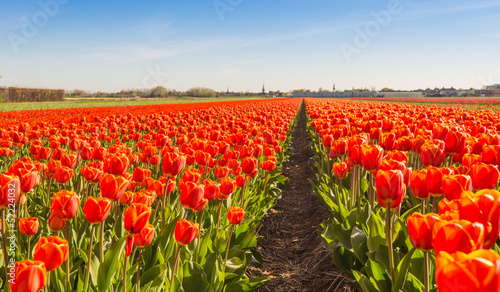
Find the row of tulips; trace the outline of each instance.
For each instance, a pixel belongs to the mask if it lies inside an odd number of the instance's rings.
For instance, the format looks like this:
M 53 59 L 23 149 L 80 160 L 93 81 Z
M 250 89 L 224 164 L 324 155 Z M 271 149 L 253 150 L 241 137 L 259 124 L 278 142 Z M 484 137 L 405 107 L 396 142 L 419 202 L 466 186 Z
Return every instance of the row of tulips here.
M 332 219 L 323 224 L 322 238 L 333 253 L 333 259 L 336 265 L 352 275 L 362 291 L 500 291 L 500 250 L 498 245 L 500 229 L 500 193 L 498 189 L 500 154 L 500 114 L 488 111 L 466 111 L 460 108 L 437 108 L 400 104 L 307 100 L 307 108 L 310 118 L 309 131 L 317 161 L 314 193 L 330 208 Z
M 280 173 L 279 167 L 285 158 L 289 131 L 294 125 L 299 102 L 293 99 L 205 105 L 191 105 L 187 109 L 175 111 L 162 108 L 127 107 L 124 115 L 112 109 L 87 110 L 86 114 L 76 115 L 70 110 L 61 110 L 58 116 L 38 112 L 25 118 L 31 122 L 6 123 L 0 134 L 3 158 L 0 162 L 0 198 L 2 246 L 0 276 L 2 291 L 151 291 L 252 291 L 266 284 L 269 278 L 250 278 L 245 274 L 249 263 L 261 264 L 262 258 L 255 248 L 257 241 L 256 233 L 260 220 L 280 196 L 279 186 L 287 182 Z

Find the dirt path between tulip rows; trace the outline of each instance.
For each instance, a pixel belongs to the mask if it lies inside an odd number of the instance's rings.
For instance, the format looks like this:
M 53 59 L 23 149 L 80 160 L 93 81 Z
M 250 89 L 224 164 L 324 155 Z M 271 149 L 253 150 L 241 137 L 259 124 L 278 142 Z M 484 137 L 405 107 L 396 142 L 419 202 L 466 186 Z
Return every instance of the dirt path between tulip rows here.
M 320 224 L 327 219 L 329 214 L 327 210 L 318 199 L 311 195 L 312 187 L 307 179 L 314 177 L 314 172 L 307 166 L 314 163 L 313 154 L 307 139 L 305 110 L 301 109 L 299 121 L 294 131 L 291 146 L 293 150 L 289 161 L 283 165 L 283 174 L 289 178 L 290 182 L 288 186 L 283 189 L 283 197 L 263 220 L 259 235 L 263 236 L 257 248 L 261 252 L 264 262 L 261 269 L 251 266 L 248 271 L 249 276 L 256 277 L 266 276 L 271 278 L 270 282 L 258 291 L 288 292 L 293 291 L 355 291 L 349 283 L 345 275 L 333 264 L 331 252 L 324 245 L 316 230 L 321 229 Z

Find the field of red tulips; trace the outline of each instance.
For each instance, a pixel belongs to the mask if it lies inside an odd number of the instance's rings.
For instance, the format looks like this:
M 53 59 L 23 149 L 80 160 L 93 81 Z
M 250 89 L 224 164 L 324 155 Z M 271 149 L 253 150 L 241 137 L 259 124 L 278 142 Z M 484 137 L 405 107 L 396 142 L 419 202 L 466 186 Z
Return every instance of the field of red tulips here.
M 0 199 L 2 244 L 0 278 L 2 291 L 176 291 L 249 291 L 257 289 L 268 282 L 269 278 L 249 278 L 245 272 L 250 263 L 259 264 L 263 259 L 255 248 L 257 241 L 256 232 L 260 220 L 281 196 L 280 187 L 287 181 L 280 173 L 280 165 L 284 161 L 290 135 L 301 100 L 254 100 L 217 103 L 28 111 L 0 113 Z
M 321 235 L 325 243 L 332 252 L 335 264 L 353 277 L 362 291 L 500 291 L 500 250 L 498 245 L 500 228 L 500 193 L 498 189 L 500 154 L 500 114 L 490 111 L 468 111 L 462 108 L 443 108 L 398 104 L 316 100 L 310 99 L 305 101 L 310 119 L 309 132 L 316 161 L 315 167 L 317 178 L 313 180 L 314 193 L 330 209 L 331 219 L 323 224 Z
M 307 137 L 313 153 L 315 178 L 310 180 L 314 194 L 330 213 L 318 234 L 331 252 L 333 261 L 363 292 L 382 291 L 500 291 L 500 194 L 498 190 L 500 155 L 500 114 L 487 110 L 356 101 L 309 99 L 274 99 L 210 103 L 25 111 L 0 113 L 0 199 L 2 248 L 0 254 L 0 290 L 5 291 L 214 291 L 254 291 L 268 284 L 270 277 L 250 277 L 247 268 L 262 265 L 264 260 L 257 248 L 260 222 L 280 198 L 288 179 L 280 171 L 292 150 L 287 149 L 300 114 L 301 136 Z M 308 159 L 303 159 L 298 168 L 307 168 Z M 312 264 L 305 259 L 305 270 Z

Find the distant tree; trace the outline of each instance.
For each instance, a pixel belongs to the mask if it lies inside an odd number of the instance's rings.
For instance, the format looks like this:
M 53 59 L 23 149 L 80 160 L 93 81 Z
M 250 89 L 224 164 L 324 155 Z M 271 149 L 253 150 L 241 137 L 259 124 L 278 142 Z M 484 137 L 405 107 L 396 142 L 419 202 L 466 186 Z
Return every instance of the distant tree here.
M 162 86 L 156 86 L 151 92 L 150 96 L 153 97 L 166 97 L 168 94 L 168 92 L 166 88 Z
M 395 90 L 390 88 L 384 87 L 386 88 L 381 89 L 381 92 L 394 92 Z
M 214 97 L 216 96 L 216 92 L 212 89 L 201 87 L 195 87 L 188 90 L 187 93 L 188 96 L 197 97 Z
M 303 89 L 297 89 L 293 90 L 293 92 L 304 92 L 307 90 Z

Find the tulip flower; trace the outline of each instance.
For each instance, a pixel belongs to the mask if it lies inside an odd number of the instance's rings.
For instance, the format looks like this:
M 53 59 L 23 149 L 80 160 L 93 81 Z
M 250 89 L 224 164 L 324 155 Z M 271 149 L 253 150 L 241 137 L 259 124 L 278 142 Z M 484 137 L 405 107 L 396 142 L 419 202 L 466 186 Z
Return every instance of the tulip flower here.
M 82 147 L 80 153 L 80 157 L 81 157 L 83 161 L 88 161 L 92 159 L 93 159 L 93 154 L 94 152 L 92 147 L 86 145 Z
M 384 149 L 388 151 L 397 150 L 398 148 L 397 140 L 396 137 L 395 133 L 391 133 L 382 133 L 380 137 L 380 144 Z
M 432 133 L 433 139 L 441 140 L 442 141 L 446 141 L 450 130 L 449 129 L 447 126 L 438 124 L 435 124 L 432 130 Z
M 138 167 L 136 167 L 133 172 L 132 180 L 136 182 L 142 183 L 146 178 L 151 176 L 151 170 Z
M 21 169 L 19 174 L 18 177 L 20 181 L 20 186 L 22 194 L 23 193 L 27 193 L 36 186 L 37 183 L 39 182 L 40 178 L 37 172 L 35 171 L 30 171 L 25 169 Z
M 129 183 L 130 182 L 121 176 L 116 177 L 111 174 L 107 174 L 109 175 L 104 176 L 99 185 L 100 187 L 102 197 L 108 198 L 113 201 L 119 200 L 126 190 Z
M 92 224 L 97 224 L 103 222 L 107 218 L 109 214 L 111 209 L 112 201 L 104 197 L 97 198 L 89 197 L 85 203 L 83 209 L 84 213 L 88 222 Z
M 459 210 L 459 204 L 460 200 L 452 200 L 450 201 L 444 198 L 440 201 L 439 202 L 438 207 L 440 218 L 447 221 L 456 220 L 460 219 Z
M 445 142 L 445 148 L 446 152 L 451 154 L 453 155 L 459 153 L 466 147 L 467 143 L 467 138 L 465 134 L 461 132 L 455 131 L 457 132 L 450 132 L 447 136 Z
M 150 245 L 154 237 L 155 229 L 153 225 L 149 224 L 147 224 L 142 231 L 138 234 L 134 236 L 133 244 L 138 247 L 140 248 L 144 248 Z
M 450 254 L 444 251 L 437 253 L 436 262 L 436 279 L 439 292 L 446 292 L 492 291 L 500 291 L 500 257 L 496 252 L 489 250 L 479 250 L 468 253 L 458 252 Z
M 103 171 L 99 169 L 92 167 L 87 167 L 85 166 L 80 169 L 80 172 L 83 176 L 85 180 L 91 183 L 95 183 L 100 182 L 103 176 Z
M 194 209 L 198 204 L 203 197 L 204 193 L 204 191 L 203 187 L 191 182 L 181 182 L 179 188 L 181 190 L 180 201 L 183 207 L 187 209 Z
M 382 147 L 375 145 L 362 145 L 361 148 L 361 163 L 364 168 L 369 172 L 372 172 L 379 168 L 380 165 L 384 157 L 384 150 Z
M 23 260 L 15 263 L 15 271 L 11 277 L 13 281 L 9 281 L 10 289 L 13 292 L 37 292 L 41 290 L 46 284 L 46 272 L 47 272 L 45 264 L 43 261 Z
M 19 231 L 23 234 L 27 236 L 32 236 L 36 234 L 38 232 L 39 224 L 38 218 L 34 217 L 31 217 L 27 218 L 20 218 L 19 221 Z
M 451 175 L 452 171 L 448 168 L 443 168 L 439 169 L 434 167 L 429 167 L 427 170 L 427 178 L 426 176 L 427 187 L 429 191 L 432 196 L 437 197 L 441 196 L 443 192 L 442 190 L 442 186 L 443 178 L 445 175 Z
M 244 173 L 251 176 L 252 175 L 257 171 L 258 162 L 257 160 L 253 158 L 247 157 L 242 160 L 242 165 L 241 163 L 243 173 Z
M 404 196 L 406 192 L 406 188 L 403 183 L 403 173 L 399 170 L 378 170 L 375 178 L 375 182 L 377 191 L 377 197 L 380 205 L 386 209 L 386 234 L 389 234 L 386 238 L 387 244 L 389 251 L 390 275 L 394 276 L 394 263 L 392 243 L 392 218 L 391 209 L 395 208 L 399 209 L 401 205 Z
M 488 249 L 492 247 L 499 237 L 500 231 L 500 192 L 493 190 L 485 190 L 487 189 L 475 193 L 469 192 L 463 193 L 459 203 L 459 209 L 460 219 L 467 220 L 473 222 L 478 222 L 483 224 L 485 228 L 485 236 L 483 248 Z
M 481 158 L 482 156 L 482 162 L 486 164 L 490 164 L 492 165 L 499 166 L 500 162 L 500 145 L 484 145 L 482 149 Z
M 41 261 L 45 263 L 46 268 L 48 272 L 58 268 L 63 262 L 67 260 L 69 247 L 68 245 L 68 241 L 55 236 L 48 237 L 42 236 L 35 247 L 34 256 L 34 261 Z
M 437 214 L 431 213 L 424 215 L 417 213 L 413 213 L 412 215 L 408 216 L 407 220 L 408 230 L 410 236 L 410 240 L 413 246 L 420 250 L 425 251 L 429 251 L 433 249 L 432 242 L 432 234 L 434 225 L 436 221 L 440 220 Z
M 74 169 L 77 163 L 78 156 L 75 154 L 66 154 L 61 156 L 61 165 L 69 168 Z
M 444 197 L 449 200 L 459 199 L 461 195 L 464 191 L 472 191 L 472 186 L 470 177 L 465 175 L 451 175 L 449 176 L 444 176 L 442 180 L 442 189 Z
M 431 166 L 438 167 L 441 165 L 443 161 L 445 156 L 444 151 L 437 146 L 432 144 L 432 145 L 427 144 L 423 146 L 422 146 L 420 150 L 421 160 L 424 166 Z
M 104 161 L 104 166 L 103 171 L 110 174 L 117 176 L 121 176 L 126 173 L 130 163 L 129 159 L 125 156 L 120 156 L 116 155 L 106 159 Z
M 472 222 L 465 220 L 454 220 L 448 221 L 442 220 L 435 223 L 433 231 L 433 238 L 432 242 L 436 253 L 439 254 L 440 251 L 445 251 L 449 253 L 457 251 L 468 253 L 472 251 L 480 249 L 483 247 L 483 243 L 485 236 L 485 229 L 482 223 Z
M 345 178 L 349 170 L 348 167 L 347 163 L 343 162 L 339 162 L 341 163 L 334 163 L 333 166 L 333 173 L 336 178 L 341 179 Z
M 220 191 L 219 195 L 217 198 L 220 200 L 224 200 L 228 198 L 235 190 L 236 186 L 236 182 L 232 179 L 228 177 L 225 177 L 220 179 L 220 187 L 219 185 Z
M 175 239 L 179 245 L 186 245 L 190 243 L 197 237 L 199 230 L 199 225 L 181 218 L 179 221 L 178 219 L 175 229 Z
M 424 169 L 423 170 L 419 170 L 413 171 L 410 180 L 410 187 L 414 196 L 422 200 L 429 198 L 430 194 L 428 189 L 427 186 L 427 181 L 426 179 L 427 175 L 427 171 L 428 170 Z
M 14 176 L 10 176 L 2 173 L 0 176 L 0 209 L 8 209 L 9 204 L 13 204 L 18 202 L 19 198 L 20 190 L 20 182 L 18 178 Z
M 192 182 L 196 184 L 198 183 L 201 177 L 201 176 L 198 172 L 198 170 L 194 168 L 190 168 L 185 171 L 182 176 L 182 180 L 186 182 Z
M 55 179 L 58 183 L 63 184 L 69 181 L 73 175 L 73 169 L 70 168 L 66 166 L 62 166 L 58 168 L 55 173 Z
M 230 223 L 230 224 L 235 225 L 236 225 L 240 224 L 243 219 L 245 215 L 245 211 L 243 209 L 233 206 L 229 208 L 227 216 Z
M 69 220 L 73 218 L 77 213 L 80 202 L 79 198 L 75 192 L 71 191 L 62 190 L 54 194 L 52 198 L 51 213 L 52 213 L 59 218 L 65 220 Z
M 352 145 L 349 149 L 349 157 L 351 165 L 360 166 L 362 162 L 362 158 L 361 154 L 362 152 L 361 148 L 361 145 Z
M 423 215 L 419 213 L 413 213 L 412 215 L 408 216 L 407 220 L 408 230 L 411 242 L 414 247 L 420 250 L 424 251 L 424 282 L 425 290 L 428 291 L 430 286 L 429 281 L 429 252 L 433 247 L 432 243 L 432 239 L 433 229 L 436 222 L 440 220 L 436 214 L 430 213 Z
M 470 174 L 472 182 L 472 185 L 475 190 L 490 189 L 496 189 L 500 175 L 498 168 L 496 166 L 482 163 L 477 163 L 472 166 L 470 170 Z
M 178 175 L 184 168 L 186 164 L 186 159 L 185 157 L 173 152 L 169 152 L 164 154 L 163 159 L 162 168 L 164 175 L 170 177 L 174 177 Z
M 219 185 L 212 181 L 207 179 L 203 181 L 204 193 L 204 198 L 208 200 L 208 201 L 212 201 L 214 199 L 219 197 L 220 195 L 220 190 Z
M 276 165 L 276 161 L 272 159 L 269 159 L 272 157 L 270 157 L 265 161 L 260 162 L 260 167 L 265 170 L 269 172 L 271 172 L 275 169 Z
M 471 168 L 474 164 L 481 163 L 481 157 L 480 155 L 470 154 L 464 154 L 462 161 L 463 166 L 465 166 Z
M 66 221 L 58 217 L 53 213 L 51 213 L 48 220 L 48 225 L 51 230 L 55 231 L 59 231 L 63 229 L 66 225 Z
M 377 192 L 377 196 L 380 203 L 391 204 L 392 208 L 396 208 L 392 204 L 394 202 L 399 202 L 404 194 L 405 188 L 403 182 L 403 174 L 398 170 L 390 170 L 386 171 L 382 170 L 378 170 L 376 175 L 375 180 Z
M 136 235 L 140 233 L 144 228 L 147 224 L 151 213 L 151 209 L 147 206 L 141 203 L 133 203 L 125 210 L 124 215 L 125 228 L 128 232 L 128 233 L 132 235 Z

